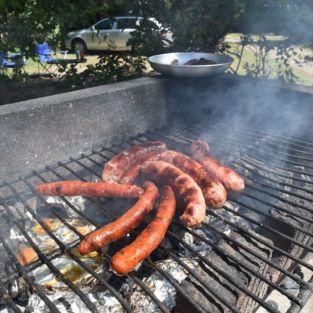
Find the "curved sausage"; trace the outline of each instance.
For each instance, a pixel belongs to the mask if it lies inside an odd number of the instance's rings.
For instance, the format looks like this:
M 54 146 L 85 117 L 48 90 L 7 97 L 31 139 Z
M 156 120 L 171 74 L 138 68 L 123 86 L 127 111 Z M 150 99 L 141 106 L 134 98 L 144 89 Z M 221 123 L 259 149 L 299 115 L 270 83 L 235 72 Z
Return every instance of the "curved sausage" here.
M 136 180 L 140 173 L 140 169 L 142 164 L 147 161 L 151 161 L 158 160 L 160 156 L 160 152 L 158 151 L 153 151 L 151 152 L 150 152 L 143 158 L 138 162 L 137 162 L 133 165 L 125 172 L 120 180 L 120 183 L 123 184 L 131 184 Z
M 125 172 L 133 165 L 138 162 L 142 162 L 150 152 L 154 151 L 155 152 L 161 152 L 166 150 L 166 144 L 160 141 L 150 141 L 139 145 L 135 145 L 113 157 L 104 167 L 103 171 L 102 176 L 103 181 L 112 182 L 119 182 Z
M 151 211 L 157 198 L 158 194 L 158 189 L 154 184 L 150 182 L 146 182 L 144 185 L 144 192 L 140 198 L 133 207 L 132 207 L 120 217 L 114 221 L 89 234 L 80 244 L 78 248 L 79 253 L 83 255 L 90 253 L 92 251 L 99 249 L 112 242 L 120 239 L 132 230 L 136 228 L 146 214 Z
M 244 190 L 244 181 L 242 177 L 236 172 L 223 164 L 209 155 L 209 147 L 207 143 L 200 140 L 196 140 L 191 146 L 191 152 L 194 159 L 201 163 L 210 176 L 217 178 L 224 186 L 227 189 L 225 190 L 237 192 Z
M 108 197 L 131 198 L 139 198 L 142 193 L 143 193 L 143 189 L 135 185 L 130 185 L 113 183 L 103 182 L 93 182 L 71 181 L 57 181 L 59 182 L 43 183 L 36 186 L 35 191 L 38 195 L 57 196 L 73 196 L 100 197 Z
M 163 161 L 149 161 L 142 165 L 141 172 L 157 182 L 161 181 L 171 186 L 174 190 L 174 192 L 181 205 L 183 212 L 180 218 L 184 224 L 190 227 L 195 227 L 200 225 L 205 218 L 206 208 L 205 200 L 202 192 L 200 188 L 194 180 L 194 179 L 173 165 Z
M 164 186 L 160 192 L 160 198 L 157 212 L 154 218 L 132 243 L 119 251 L 111 258 L 111 266 L 118 275 L 125 275 L 134 269 L 138 263 L 139 263 L 149 256 L 161 243 L 172 220 L 175 212 L 176 202 L 173 190 L 170 186 Z
M 211 208 L 215 209 L 220 208 L 225 204 L 227 197 L 227 193 L 224 187 L 220 181 L 213 177 L 210 177 L 203 167 L 203 166 L 186 155 L 172 150 L 168 150 L 161 153 L 160 158 L 162 160 L 172 164 L 179 168 L 187 174 L 191 176 L 201 188 L 206 202 Z

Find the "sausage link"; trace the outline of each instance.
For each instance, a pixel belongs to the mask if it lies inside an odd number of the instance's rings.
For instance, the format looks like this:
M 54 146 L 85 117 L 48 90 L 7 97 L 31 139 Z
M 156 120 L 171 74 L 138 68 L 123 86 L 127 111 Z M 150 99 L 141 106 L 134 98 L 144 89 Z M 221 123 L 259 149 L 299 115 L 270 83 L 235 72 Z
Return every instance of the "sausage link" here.
M 237 192 L 244 190 L 244 181 L 242 177 L 236 172 L 223 164 L 209 155 L 209 148 L 208 143 L 198 140 L 191 145 L 191 152 L 194 159 L 201 163 L 210 176 L 217 178 L 224 186 L 227 189 L 225 190 Z
M 173 165 L 163 161 L 147 161 L 142 167 L 141 172 L 157 182 L 161 181 L 171 186 L 174 190 L 174 192 L 181 205 L 183 213 L 180 218 L 184 224 L 190 227 L 195 227 L 200 225 L 204 221 L 206 210 L 206 206 L 204 197 L 200 188 L 194 180 L 194 179 Z
M 89 234 L 80 244 L 78 248 L 79 253 L 83 255 L 90 253 L 90 252 L 101 248 L 112 242 L 120 239 L 132 230 L 138 226 L 144 215 L 151 211 L 157 198 L 158 194 L 158 189 L 154 184 L 150 182 L 146 182 L 144 185 L 144 192 L 134 206 L 132 207 L 120 217 L 114 221 Z
M 112 182 L 119 182 L 125 172 L 133 165 L 138 162 L 142 162 L 150 152 L 154 151 L 155 152 L 161 152 L 166 150 L 166 144 L 160 141 L 150 141 L 139 145 L 135 145 L 126 150 L 123 151 L 115 156 L 105 165 L 102 173 L 102 177 L 103 181 Z
M 160 152 L 158 151 L 151 151 L 144 157 L 139 161 L 138 161 L 133 165 L 125 172 L 120 180 L 120 183 L 123 184 L 134 184 L 132 183 L 136 180 L 140 173 L 140 169 L 142 164 L 147 161 L 151 161 L 158 160 L 160 156 Z
M 227 193 L 224 187 L 220 181 L 213 177 L 210 177 L 201 164 L 200 164 L 186 155 L 172 150 L 168 150 L 161 153 L 160 159 L 174 165 L 192 177 L 201 188 L 207 205 L 214 209 L 220 208 L 226 203 Z
M 175 213 L 176 201 L 173 190 L 170 186 L 164 186 L 161 190 L 159 203 L 156 215 L 149 225 L 145 228 L 133 242 L 116 253 L 111 260 L 111 265 L 114 271 L 119 275 L 125 275 L 134 269 L 137 265 L 151 254 L 160 244 L 163 239 Z
M 113 183 L 103 182 L 93 182 L 71 181 L 57 181 L 59 182 L 43 183 L 36 186 L 35 191 L 37 194 L 51 196 L 78 196 L 76 195 L 91 197 L 108 197 L 131 198 L 139 198 L 142 193 L 143 193 L 143 189 L 135 185 L 130 185 Z

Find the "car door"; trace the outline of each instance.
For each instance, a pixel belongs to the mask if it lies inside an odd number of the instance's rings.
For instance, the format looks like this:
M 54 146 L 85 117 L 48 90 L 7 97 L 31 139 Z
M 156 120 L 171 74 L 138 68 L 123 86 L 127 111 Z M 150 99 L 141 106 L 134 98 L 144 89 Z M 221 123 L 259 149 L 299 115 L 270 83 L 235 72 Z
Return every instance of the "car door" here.
M 93 30 L 92 38 L 91 47 L 90 49 L 95 50 L 108 50 L 109 48 L 108 41 L 109 35 L 112 30 L 112 29 L 114 22 L 112 19 L 106 19 L 102 20 L 94 25 L 92 28 Z
M 109 49 L 112 50 L 122 51 L 131 50 L 131 47 L 127 45 L 127 43 L 131 36 L 131 33 L 135 30 L 136 26 L 137 18 L 135 17 L 130 17 L 128 18 L 119 18 L 115 19 L 114 24 L 112 30 L 109 35 L 108 43 L 109 45 Z

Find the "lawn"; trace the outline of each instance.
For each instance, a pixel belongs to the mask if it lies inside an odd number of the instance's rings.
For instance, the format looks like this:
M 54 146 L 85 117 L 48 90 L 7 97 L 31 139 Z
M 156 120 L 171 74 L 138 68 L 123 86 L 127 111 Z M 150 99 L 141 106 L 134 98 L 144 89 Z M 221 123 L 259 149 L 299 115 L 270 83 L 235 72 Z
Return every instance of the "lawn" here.
M 313 62 L 306 61 L 303 56 L 313 57 L 313 52 L 311 48 L 300 46 L 293 46 L 297 52 L 301 62 L 297 63 L 294 61 L 291 62 L 291 67 L 294 73 L 298 77 L 295 83 L 309 86 L 313 86 Z M 247 75 L 247 71 L 244 66 L 247 64 L 251 65 L 257 63 L 257 53 L 259 48 L 257 44 L 257 40 L 257 36 L 251 36 L 256 43 L 248 45 L 244 48 L 242 58 L 237 74 L 242 75 Z M 225 41 L 230 45 L 230 49 L 226 52 L 235 59 L 231 67 L 233 70 L 237 69 L 239 58 L 235 55 L 240 52 L 242 46 L 240 40 L 240 34 L 230 34 L 225 37 Z M 276 52 L 273 50 L 268 53 L 267 60 L 267 67 L 270 72 L 269 77 L 272 78 L 276 78 L 279 64 L 278 64 L 276 56 Z M 280 41 L 285 39 L 282 36 L 268 35 L 267 39 L 271 41 Z
M 25 72 L 30 75 L 34 75 L 38 74 L 42 71 L 42 67 L 39 65 L 38 67 L 38 63 L 36 60 L 32 59 L 28 59 L 26 64 L 24 67 Z M 98 55 L 94 54 L 86 56 L 88 62 L 84 63 L 81 63 L 76 66 L 79 72 L 80 71 L 84 70 L 88 64 L 95 64 L 97 63 Z M 76 55 L 71 53 L 68 53 L 66 58 L 69 59 L 76 59 Z M 60 58 L 63 58 L 63 55 L 57 53 L 53 56 Z
M 28 59 L 26 64 L 23 69 L 27 74 L 33 77 L 22 84 L 18 81 L 10 81 L 0 84 L 0 105 L 13 102 L 44 96 L 56 93 L 68 91 L 69 87 L 64 86 L 61 81 L 54 80 L 49 77 L 37 75 L 42 72 L 42 68 L 38 64 L 36 60 Z M 296 83 L 309 86 L 313 86 L 313 62 L 302 60 L 299 63 L 291 62 L 291 67 L 296 76 L 298 77 Z M 252 65 L 257 63 L 257 53 L 259 48 L 257 42 L 257 36 L 251 36 L 256 43 L 250 44 L 245 46 L 240 64 L 237 73 L 239 75 L 247 75 L 246 65 Z M 231 66 L 231 70 L 237 70 L 239 59 L 236 55 L 240 52 L 241 48 L 240 34 L 230 34 L 224 37 L 230 48 L 225 52 L 235 59 Z M 274 50 L 269 52 L 267 59 L 267 68 L 270 71 L 269 78 L 276 78 L 279 65 L 276 58 L 276 53 Z M 94 53 L 86 55 L 87 62 L 76 65 L 78 72 L 84 71 L 88 65 L 97 63 L 98 59 L 98 55 Z M 295 46 L 296 51 L 302 56 L 307 55 L 313 59 L 313 53 L 312 49 L 305 47 Z M 283 36 L 268 35 L 267 37 L 269 40 L 278 42 L 284 40 Z M 67 59 L 76 59 L 75 54 L 69 53 Z M 147 72 L 152 71 L 147 61 Z M 10 77 L 12 73 L 9 69 L 6 73 Z M 56 57 L 62 57 L 58 53 Z
M 313 62 L 302 60 L 300 63 L 292 62 L 292 69 L 295 75 L 298 77 L 296 83 L 309 86 L 313 86 Z M 246 65 L 252 65 L 257 63 L 257 56 L 258 46 L 257 42 L 258 38 L 255 34 L 251 37 L 255 43 L 245 46 L 239 68 L 238 69 L 237 74 L 242 75 L 247 75 Z M 231 33 L 226 36 L 224 40 L 228 43 L 230 47 L 226 53 L 233 57 L 234 61 L 231 67 L 235 71 L 238 65 L 239 59 L 236 55 L 240 52 L 242 46 L 240 38 L 241 34 L 235 33 Z M 276 51 L 271 51 L 267 57 L 267 67 L 270 73 L 269 78 L 276 78 L 279 64 L 276 59 Z M 24 67 L 25 72 L 30 75 L 35 75 L 40 73 L 42 69 L 34 59 L 28 59 L 27 63 Z M 98 58 L 98 54 L 89 54 L 86 56 L 87 62 L 83 63 L 77 65 L 78 73 L 86 69 L 87 65 L 96 63 Z M 307 56 L 313 57 L 313 51 L 309 48 L 299 46 L 295 46 L 295 49 L 300 56 L 309 55 Z M 276 41 L 278 42 L 284 40 L 284 37 L 270 34 L 266 36 L 269 41 Z M 75 59 L 75 54 L 68 53 L 67 58 L 69 59 Z M 63 56 L 57 53 L 56 57 L 61 57 Z M 148 69 L 152 70 L 147 63 Z M 8 74 L 10 75 L 10 70 L 8 70 Z

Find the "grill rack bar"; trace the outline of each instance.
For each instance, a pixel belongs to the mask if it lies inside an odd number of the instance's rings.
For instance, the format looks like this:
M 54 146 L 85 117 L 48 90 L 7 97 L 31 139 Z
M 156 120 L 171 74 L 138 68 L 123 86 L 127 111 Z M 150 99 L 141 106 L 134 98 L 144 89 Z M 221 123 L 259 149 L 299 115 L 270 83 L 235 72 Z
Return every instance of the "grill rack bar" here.
M 129 273 L 128 277 L 141 287 L 141 289 L 145 291 L 149 296 L 157 305 L 162 312 L 169 313 L 168 309 L 160 302 L 146 285 L 139 279 L 133 275 Z M 61 216 L 60 215 L 56 215 L 62 222 L 64 224 L 69 228 L 82 240 L 85 236 L 82 235 L 72 226 Z M 52 205 L 46 202 L 45 200 L 42 196 L 38 196 L 42 201 L 43 202 L 52 209 L 53 209 Z M 101 225 L 93 222 L 92 224 L 97 227 L 100 227 Z M 85 219 L 85 214 L 84 216 L 81 212 L 80 216 L 84 217 Z M 26 184 L 28 184 L 30 188 L 34 188 L 28 183 Z M 47 181 L 42 178 L 43 183 Z M 37 177 L 38 176 L 40 175 L 36 173 Z
M 18 193 L 15 189 L 11 184 L 7 183 L 7 184 L 12 190 L 16 197 L 19 198 L 26 209 L 39 224 L 54 241 L 64 253 L 68 254 L 74 261 L 88 272 L 93 276 L 98 279 L 101 284 L 102 284 L 116 297 L 127 312 L 131 312 L 131 309 L 120 294 L 109 284 L 94 271 L 87 266 L 73 253 L 55 236 L 41 219 L 24 200 Z M 64 281 L 76 294 L 81 295 L 81 298 L 88 308 L 92 311 L 97 311 L 95 305 L 85 296 L 83 292 L 79 289 L 70 281 L 64 277 L 61 278 L 67 280 Z M 43 263 L 47 261 L 44 255 L 40 251 L 35 244 L 32 246 L 40 258 L 38 252 L 42 255 Z M 23 229 L 23 234 L 31 244 L 32 240 L 27 233 Z M 57 269 L 54 274 L 60 275 Z
M 313 270 L 313 267 L 312 267 L 308 264 L 305 263 L 300 260 L 300 259 L 295 258 L 295 261 L 299 262 L 301 265 L 301 261 L 302 263 L 302 265 L 306 266 L 310 269 Z M 299 241 L 298 243 L 300 243 L 298 244 L 309 250 L 309 252 L 311 248 L 307 246 L 302 245 Z M 151 139 L 157 139 L 154 137 L 150 138 L 152 137 L 148 138 Z M 289 239 L 290 240 L 292 241 L 293 240 L 290 236 Z M 276 249 L 278 248 L 276 248 L 272 246 L 272 248 Z M 288 254 L 284 252 L 286 255 L 287 257 L 288 255 Z M 94 160 L 92 160 L 89 158 L 92 162 Z M 279 251 L 282 252 L 283 252 L 283 250 Z M 132 137 L 133 139 L 135 138 L 133 137 Z M 121 146 L 120 148 L 122 149 Z M 110 150 L 112 151 L 111 148 Z M 286 237 L 288 237 L 287 235 Z
M 36 285 L 32 280 L 27 274 L 21 265 L 18 263 L 16 258 L 13 252 L 6 242 L 4 238 L 0 235 L 0 240 L 6 251 L 9 256 L 10 260 L 17 268 L 21 276 L 32 289 L 36 289 L 37 294 L 38 294 L 41 299 L 47 306 L 52 313 L 60 312 L 57 308 L 44 293 L 42 286 Z
M 24 229 L 22 225 L 18 222 L 14 220 L 14 223 L 26 239 L 30 245 L 34 250 L 38 256 L 39 260 L 40 259 L 42 264 L 46 264 L 54 275 L 64 282 L 71 290 L 77 294 L 84 303 L 90 310 L 94 312 L 98 312 L 98 311 L 96 307 L 86 296 L 83 292 L 79 289 L 69 280 L 52 264 L 50 260 L 48 260 L 37 246 L 32 239 Z M 3 205 L 3 206 L 8 214 L 12 216 L 12 213 L 11 213 L 9 208 L 4 204 Z M 46 226 L 44 223 L 39 223 L 45 230 L 47 233 L 47 230 L 50 231 Z M 17 211 L 21 214 L 19 210 Z M 65 252 L 64 249 L 63 252 Z
M 1 287 L 0 290 L 0 294 L 1 298 L 12 311 L 18 313 L 22 313 L 22 312 L 12 299 L 8 294 L 6 290 L 3 290 L 5 289 Z
M 150 140 L 155 140 L 160 137 L 158 136 L 148 136 L 145 134 L 139 134 L 138 136 L 134 137 L 129 137 L 134 140 L 134 139 L 138 140 L 138 138 L 136 137 L 144 136 L 148 138 Z M 300 259 L 296 258 L 295 257 L 295 261 L 299 262 L 300 264 L 303 263 L 303 265 L 307 267 L 311 270 L 313 270 L 313 266 L 312 268 L 310 265 L 303 262 Z M 296 280 L 298 279 L 298 282 L 301 283 L 301 280 L 296 276 L 294 276 L 290 278 L 292 278 Z M 283 252 L 287 255 L 285 256 L 290 256 L 290 254 L 284 252 L 284 251 L 280 249 L 278 251 Z M 116 153 L 114 150 L 110 149 L 104 148 L 105 149 L 113 152 Z M 118 145 L 115 146 L 118 146 L 120 149 L 121 150 L 125 148 Z M 278 248 L 271 246 L 272 248 L 277 250 Z M 306 282 L 302 281 L 303 284 L 306 285 Z M 288 275 L 287 271 L 283 274 Z M 144 140 L 139 140 L 140 142 L 144 142 Z M 212 211 L 209 210 L 208 213 L 210 214 Z M 309 249 L 311 247 L 306 246 L 306 248 L 308 248 Z M 308 286 L 307 284 L 307 288 L 310 288 L 309 284 Z M 237 201 L 235 200 L 231 200 L 235 202 Z M 236 212 L 232 212 L 235 214 L 236 214 Z M 219 218 L 221 217 L 217 216 L 215 216 Z M 256 239 L 257 241 L 257 238 L 253 238 Z M 165 139 L 165 137 L 162 138 Z M 291 236 L 290 239 L 292 239 Z M 293 258 L 292 255 L 291 257 Z M 149 133 L 151 133 L 150 131 Z M 291 212 L 290 214 L 292 214 Z M 127 144 L 127 141 L 126 142 Z M 234 227 L 234 224 L 233 225 Z M 312 234 L 311 235 L 312 237 Z
M 271 312 L 276 312 L 271 306 L 267 304 L 263 301 L 257 297 L 254 296 L 254 300 L 258 302 L 262 305 L 265 304 L 265 307 Z M 71 158 L 71 161 L 79 164 L 87 170 L 91 171 L 92 173 L 98 177 L 100 177 L 100 175 L 95 171 L 88 168 L 81 162 L 76 162 L 78 161 Z M 83 154 L 82 157 L 87 158 L 91 161 L 99 165 L 97 166 L 102 166 L 102 164 L 98 163 L 87 156 Z M 296 301 L 297 300 L 285 292 L 280 288 L 277 288 L 283 291 L 282 292 L 292 300 Z M 72 171 L 74 175 L 78 177 L 80 179 L 86 181 L 86 179 L 85 179 L 73 171 Z M 218 294 L 211 290 L 212 288 L 209 289 L 217 298 L 219 298 Z M 232 280 L 231 282 L 234 286 L 238 288 L 238 287 L 234 281 Z M 225 275 L 228 275 L 224 272 L 222 272 L 224 277 L 226 278 L 226 279 L 230 277 L 225 277 Z M 231 308 L 231 305 L 222 302 L 230 308 Z M 245 289 L 246 294 L 249 294 L 249 290 Z M 123 148 L 119 146 L 119 149 L 123 149 Z M 208 288 L 208 286 L 206 283 L 206 288 Z M 119 201 L 115 199 L 114 201 Z M 187 267 L 186 269 L 189 271 L 189 270 Z M 256 273 L 255 270 L 254 273 Z M 191 274 L 193 274 L 192 271 Z M 196 277 L 199 278 L 199 276 Z
M 280 181 L 280 180 L 265 176 L 264 174 L 258 172 L 258 175 L 267 180 L 277 184 L 289 187 L 294 188 L 295 186 L 289 183 Z M 243 163 L 242 159 L 243 159 L 245 163 L 253 164 L 250 160 L 245 158 L 241 158 L 240 162 L 236 161 L 232 163 L 237 167 L 241 167 L 248 171 L 253 172 L 253 170 Z M 297 197 L 308 201 L 312 201 L 312 197 L 308 197 L 303 195 L 300 195 L 291 191 L 287 191 L 288 193 Z M 298 190 L 304 191 L 309 194 L 313 194 L 312 189 L 306 188 L 299 186 L 296 187 Z M 279 191 L 286 192 L 286 190 L 281 188 L 275 187 L 271 184 L 271 189 Z M 288 179 L 291 179 L 296 180 L 298 179 L 292 177 L 288 177 Z M 256 168 L 259 166 L 256 165 L 252 165 Z M 262 171 L 264 168 L 259 167 Z
M 246 145 L 246 141 L 241 141 L 236 138 L 232 138 L 231 142 L 226 136 L 222 137 L 223 141 L 224 142 L 233 144 L 234 143 L 238 143 L 241 147 L 245 149 L 245 155 L 250 149 L 250 151 L 254 152 L 253 156 L 256 155 L 258 160 L 260 159 L 264 162 L 270 165 L 275 165 L 276 168 L 281 169 L 288 171 L 292 171 L 293 173 L 304 174 L 309 177 L 313 177 L 313 174 L 306 172 L 301 171 L 294 168 L 286 167 L 279 164 L 274 163 L 273 160 L 276 159 L 280 161 L 281 164 L 281 162 L 297 166 L 306 167 L 310 169 L 312 169 L 313 167 L 307 166 L 301 163 L 293 162 L 283 158 L 275 157 L 277 156 L 270 153 L 265 153 L 253 147 Z M 200 135 L 201 134 L 201 130 L 200 128 L 196 126 L 193 130 L 193 132 L 196 136 L 196 134 Z M 261 154 L 266 155 L 270 158 L 271 162 L 267 161 L 265 157 L 265 159 L 260 156 L 263 155 Z M 312 184 L 312 181 L 308 181 L 309 183 L 311 182 Z
M 302 149 L 311 149 L 313 153 L 313 143 L 309 141 L 305 141 L 303 140 L 290 137 L 286 137 L 274 134 L 270 134 L 263 132 L 259 131 L 251 130 L 236 128 L 235 131 L 239 133 L 246 134 L 244 135 L 262 138 L 266 137 L 268 139 L 274 142 L 282 142 L 284 147 L 287 144 L 292 145 L 298 147 Z M 218 129 L 215 127 L 210 125 L 207 127 L 211 128 Z
M 312 158 L 309 158 L 304 157 L 289 153 L 284 152 L 285 148 L 286 150 L 286 145 L 278 145 L 274 143 L 271 143 L 272 146 L 276 147 L 280 147 L 283 149 L 275 150 L 275 153 L 277 153 L 281 155 L 287 155 L 289 159 L 290 158 L 294 158 L 302 160 L 307 161 L 312 164 L 313 162 Z M 265 147 L 262 147 L 262 151 L 267 150 L 268 152 L 272 152 L 271 150 L 266 147 L 271 140 L 271 139 L 268 134 L 267 137 L 263 138 L 266 139 L 265 143 Z M 313 167 L 309 166 L 310 165 L 305 165 L 301 163 L 298 164 L 298 162 L 290 161 L 290 164 L 298 165 L 307 167 L 312 169 Z M 217 130 L 217 128 L 213 126 L 209 126 L 206 128 Z M 246 142 L 244 140 L 249 139 L 249 135 L 248 137 L 244 138 L 245 139 L 240 141 L 242 142 Z M 278 158 L 277 156 L 277 159 L 284 161 L 284 159 L 282 158 Z M 311 156 L 312 157 L 312 153 L 306 153 L 306 154 Z M 288 150 L 295 150 L 292 148 L 288 148 Z M 262 140 L 262 144 L 264 142 L 260 136 L 260 140 Z M 256 149 L 253 147 L 249 147 L 254 150 Z M 239 142 L 240 140 L 239 140 L 235 138 L 234 139 Z M 269 154 L 266 151 L 265 154 Z M 287 142 L 288 146 L 290 145 Z M 253 140 L 252 138 L 249 140 Z M 195 128 L 198 129 L 198 127 Z M 247 136 L 247 134 L 244 135 Z
M 272 197 L 290 204 L 294 206 L 295 207 L 303 209 L 313 213 L 313 209 L 307 207 L 284 198 L 278 196 L 268 191 L 266 191 L 260 188 L 254 187 L 256 186 L 250 183 L 246 183 L 246 186 L 248 186 L 251 188 L 255 189 L 260 192 L 265 193 L 271 196 Z M 312 201 L 312 199 L 304 198 L 303 196 L 293 193 L 293 192 L 278 188 L 271 185 L 270 186 L 264 183 L 262 183 L 252 178 L 248 179 L 262 186 L 266 187 L 283 192 L 290 195 L 296 196 L 299 198 L 304 199 L 310 201 Z M 285 213 L 288 213 L 295 216 L 305 220 L 305 218 L 300 215 L 286 211 Z M 310 222 L 313 220 L 307 219 L 306 222 Z M 232 164 L 236 164 L 236 162 L 232 162 Z M 280 183 L 284 185 L 286 185 L 284 183 L 280 182 Z M 228 154 L 230 154 L 226 152 L 222 153 Z M 290 186 L 291 185 L 287 185 L 285 186 L 287 186 L 291 187 Z M 292 187 L 294 187 L 295 186 L 291 186 Z
M 307 232 L 301 228 L 297 228 L 297 226 L 295 225 L 291 225 L 291 226 L 300 231 L 310 236 L 313 236 L 313 234 L 309 232 Z M 275 219 L 275 217 L 271 216 L 270 216 L 255 209 L 251 208 L 252 210 L 268 217 Z M 262 202 L 265 204 L 269 206 L 272 206 L 272 204 L 267 202 Z M 288 213 L 292 215 L 294 215 L 295 214 L 289 211 L 284 213 Z M 275 208 L 277 210 L 283 211 L 285 209 Z M 262 189 L 258 188 L 257 191 L 262 191 Z M 162 137 L 166 140 L 168 139 L 166 137 Z M 285 201 L 285 199 L 281 199 L 281 201 Z M 284 192 L 287 193 L 289 192 L 285 190 Z M 254 200 L 258 200 L 259 201 L 258 199 L 253 198 Z M 193 140 L 189 139 L 190 142 L 193 142 L 191 141 Z M 249 193 L 247 196 L 250 197 Z M 245 194 L 243 191 L 242 194 Z M 301 198 L 301 196 L 298 197 Z M 299 217 L 302 218 L 302 216 Z M 268 187 L 270 188 L 269 185 Z M 311 222 L 310 219 L 309 221 Z M 153 136 L 152 138 L 154 138 Z
M 309 181 L 308 183 L 310 183 Z M 74 159 L 74 161 L 75 161 L 75 160 Z
M 225 305 L 229 308 L 233 310 L 235 309 L 226 301 L 226 300 L 222 298 L 195 272 L 187 266 L 184 264 L 178 261 L 176 255 L 174 258 L 173 256 L 170 252 L 163 248 L 161 243 L 161 250 L 168 254 L 173 258 L 180 264 L 193 276 L 202 284 L 217 298 Z M 81 162 L 77 162 L 77 160 L 70 159 L 72 160 L 70 161 L 75 161 L 87 170 L 91 171 L 93 174 L 100 178 L 101 176 L 95 171 L 88 168 L 83 164 Z M 98 163 L 87 156 L 83 154 L 81 156 L 88 159 L 98 165 L 102 167 L 102 164 Z M 277 312 L 269 305 L 265 304 L 265 308 L 266 306 L 270 312 Z M 259 298 L 254 296 L 255 300 L 261 304 L 265 302 L 260 299 Z M 86 180 L 84 178 L 75 173 L 76 176 L 82 180 Z M 114 152 L 113 150 L 105 148 L 102 147 L 102 151 L 108 150 Z M 236 287 L 239 287 L 234 282 L 232 279 L 231 283 Z M 123 149 L 121 146 L 117 145 L 114 146 L 118 147 L 121 151 Z M 248 289 L 244 288 L 246 292 L 246 293 L 250 293 Z M 104 156 L 100 153 L 103 157 L 109 160 L 108 158 Z M 226 273 L 224 271 L 223 273 L 225 278 Z M 114 201 L 118 202 L 118 200 L 114 198 Z M 235 312 L 237 312 L 236 309 Z
M 158 303 L 159 308 L 164 312 L 168 312 L 168 311 L 155 297 L 151 292 L 138 278 L 133 275 L 132 274 L 132 279 L 138 284 L 139 284 L 141 288 L 145 290 L 153 300 L 154 302 Z M 191 299 L 191 304 L 197 309 L 198 304 L 194 302 L 191 298 L 186 295 L 182 288 L 177 288 L 179 286 L 176 282 L 176 288 L 180 291 L 183 296 L 190 302 Z M 83 181 L 87 181 L 86 179 L 80 176 L 80 175 L 73 171 L 68 167 L 67 168 L 68 170 L 78 178 Z M 154 265 L 154 268 L 158 270 L 162 275 L 168 279 L 169 274 L 165 275 L 163 274 L 167 272 L 165 272 L 161 270 L 158 266 Z M 34 174 L 38 177 L 40 177 L 43 182 L 47 182 L 46 181 L 40 174 L 35 171 L 34 170 Z M 51 170 L 58 178 L 63 179 L 65 179 L 57 173 L 52 169 Z M 82 239 L 84 238 L 75 228 L 74 232 Z M 68 225 L 68 224 L 60 215 L 59 218 L 64 224 Z M 92 222 L 94 226 L 98 227 L 102 226 L 98 223 Z M 81 212 L 80 211 L 80 215 L 85 218 L 87 217 Z M 174 279 L 173 279 L 169 282 L 173 283 Z M 49 205 L 50 207 L 52 206 L 47 203 L 45 204 Z M 150 263 L 148 263 L 150 267 L 151 267 Z M 201 312 L 203 311 L 199 310 L 197 311 Z M 66 197 L 62 197 L 60 198 L 64 198 Z M 60 161 L 59 164 L 61 163 Z M 112 221 L 114 220 L 113 218 Z
M 311 270 L 313 270 L 313 267 L 310 265 L 301 261 L 300 259 L 294 257 L 287 253 L 286 253 L 282 250 L 279 252 L 284 252 L 284 253 L 287 256 L 296 259 L 294 260 L 300 263 L 304 263 L 302 264 L 307 267 Z M 148 136 L 149 139 L 155 140 L 158 136 Z M 305 284 L 307 288 L 312 288 L 312 286 Z M 306 246 L 305 248 L 309 248 L 307 249 L 310 250 L 310 247 Z M 236 212 L 232 212 L 236 215 L 238 213 Z M 237 201 L 232 199 L 232 201 L 236 202 Z M 295 276 L 294 279 L 297 279 L 297 276 Z M 209 211 L 210 214 L 213 211 Z M 277 249 L 275 246 L 274 248 L 277 250 Z M 300 282 L 299 280 L 298 278 L 298 282 Z M 243 229 L 242 229 L 243 231 L 245 230 Z M 311 236 L 313 235 L 311 234 L 310 234 Z M 215 216 L 218 217 L 220 216 Z M 151 133 L 150 131 L 149 133 Z M 255 239 L 257 239 L 256 237 Z M 285 274 L 287 274 L 286 272 Z M 163 138 L 164 140 L 164 137 Z
M 280 208 L 278 209 L 278 206 L 276 206 L 265 201 L 261 200 L 258 199 L 243 191 L 242 194 L 254 200 L 258 200 L 258 201 L 271 206 L 280 210 Z M 231 197 L 232 201 L 237 203 L 248 208 L 257 212 L 258 213 L 265 215 L 269 217 L 268 215 L 257 210 L 252 208 L 252 207 L 241 202 L 238 202 L 238 199 L 235 199 Z M 312 249 L 312 248 L 308 246 L 304 246 L 302 243 L 298 242 L 298 243 L 292 238 L 286 235 L 280 234 L 289 240 L 294 242 L 302 246 L 309 251 L 313 250 Z M 311 220 L 310 219 L 302 218 L 302 216 L 298 215 L 296 216 L 303 219 L 306 221 L 311 222 Z M 295 215 L 295 214 L 287 210 L 283 209 L 282 210 L 284 212 Z M 272 228 L 262 225 L 258 224 L 264 228 L 268 228 L 270 229 Z M 262 192 L 263 190 L 258 189 L 260 188 L 254 188 L 258 191 Z M 307 233 L 308 235 L 313 236 L 313 234 L 308 232 Z M 249 188 L 254 186 L 248 183 Z M 151 139 L 156 139 L 156 137 L 148 137 Z M 168 138 L 163 137 L 163 139 L 168 140 Z M 279 198 L 279 200 L 284 200 L 283 198 Z M 299 228 L 300 232 L 304 230 Z M 234 212 L 233 213 L 238 215 L 238 213 Z M 244 216 L 241 217 L 245 218 Z M 271 229 L 274 231 L 276 230 Z M 301 263 L 301 260 L 297 260 L 300 261 Z M 313 266 L 312 269 L 310 270 L 313 270 Z
M 294 279 L 298 282 L 301 283 L 308 288 L 310 288 L 311 290 L 311 286 L 309 285 L 304 281 L 298 278 L 298 276 L 292 274 L 284 270 L 282 272 L 287 276 L 288 276 Z M 265 259 L 263 259 L 267 264 L 272 265 L 273 265 L 273 267 L 279 270 L 282 268 L 280 267 L 275 264 L 271 262 L 269 262 Z M 148 135 L 148 139 L 154 140 L 158 138 L 155 137 L 149 137 Z M 118 146 L 120 150 L 124 149 L 126 147 L 122 147 L 118 145 L 115 146 Z M 110 149 L 106 149 L 105 147 L 105 149 L 113 152 L 115 153 L 117 152 L 113 150 L 109 148 Z M 296 258 L 299 262 L 303 262 L 300 259 Z M 308 264 L 303 263 L 304 265 L 309 266 Z M 291 299 L 291 300 L 295 301 L 292 296 Z M 245 250 L 249 252 L 246 247 L 243 248 L 247 249 Z M 273 245 L 272 247 L 276 249 Z M 132 139 L 135 139 L 133 136 Z M 258 255 L 254 255 L 257 256 L 258 258 Z M 143 141 L 144 140 L 140 141 L 143 142 Z M 287 296 L 286 294 L 287 298 L 289 295 Z M 137 137 L 136 139 L 138 140 Z M 276 285 L 275 287 L 277 287 Z M 288 254 L 287 255 L 288 257 Z

